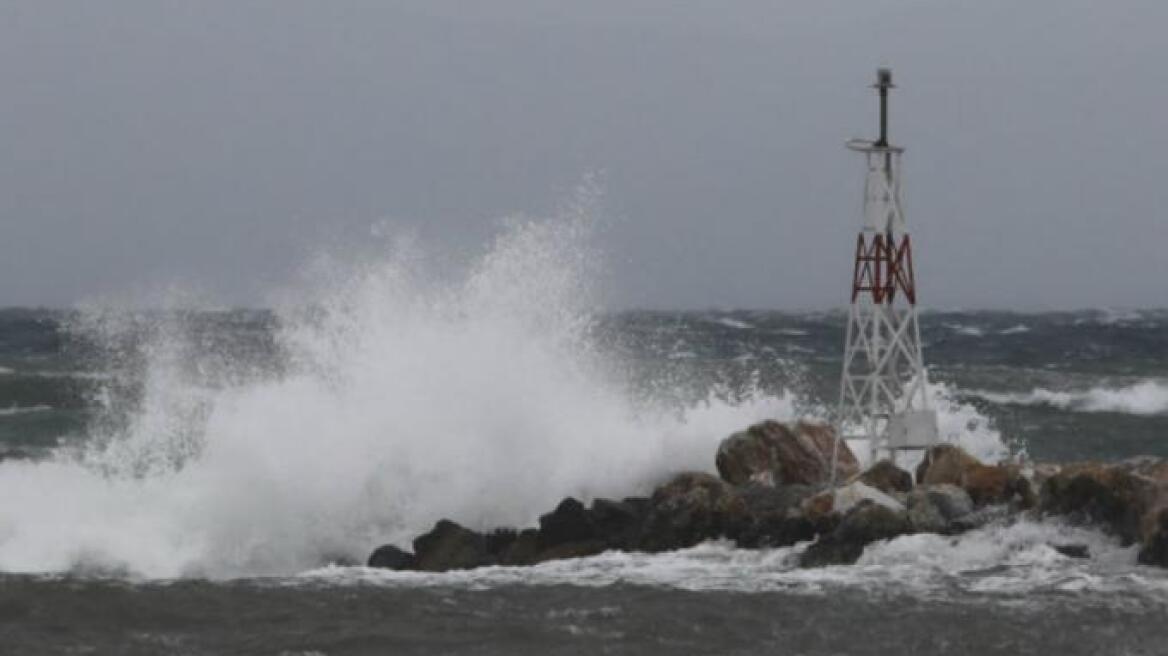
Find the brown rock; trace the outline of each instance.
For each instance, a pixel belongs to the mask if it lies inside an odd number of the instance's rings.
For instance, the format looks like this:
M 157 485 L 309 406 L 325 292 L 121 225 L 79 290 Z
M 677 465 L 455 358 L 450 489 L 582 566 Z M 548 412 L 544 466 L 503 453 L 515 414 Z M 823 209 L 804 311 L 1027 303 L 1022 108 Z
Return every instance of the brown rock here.
M 898 467 L 887 459 L 882 459 L 862 474 L 858 480 L 885 493 L 902 492 L 907 493 L 912 489 L 913 483 L 912 475 Z
M 1023 509 L 1036 506 L 1036 498 L 1029 482 L 1021 473 L 1017 466 L 1009 464 L 989 466 L 979 464 L 967 470 L 961 482 L 976 506 L 981 506 L 1015 502 Z
M 916 470 L 916 482 L 920 484 L 933 485 L 946 483 L 960 486 L 962 478 L 967 470 L 973 467 L 982 465 L 979 461 L 959 447 L 951 444 L 940 444 L 927 450 L 924 457 Z
M 1155 517 L 1147 518 L 1159 504 L 1166 483 L 1153 477 L 1160 473 L 1160 467 L 1143 462 L 1129 461 L 1125 463 L 1104 464 L 1100 463 L 1080 463 L 1066 466 L 1057 474 L 1046 480 L 1041 491 L 1040 507 L 1044 513 L 1068 516 L 1073 520 L 1101 524 L 1116 534 L 1126 543 L 1130 544 L 1154 532 Z
M 927 485 L 950 484 L 965 488 L 976 506 L 1016 503 L 1021 508 L 1033 507 L 1037 500 L 1029 481 L 1023 476 L 1019 467 L 1013 464 L 985 465 L 959 447 L 951 444 L 942 444 L 929 449 L 916 471 L 917 483 Z
M 826 521 L 834 512 L 834 491 L 828 490 L 812 497 L 804 501 L 802 505 L 803 516 L 815 524 L 820 524 Z
M 751 482 L 773 485 L 819 485 L 829 481 L 835 438 L 834 430 L 829 425 L 804 422 L 785 424 L 773 421 L 765 421 L 733 435 L 723 441 L 717 452 L 716 464 L 722 479 L 734 485 L 742 485 Z M 840 441 L 837 457 L 837 480 L 846 480 L 859 472 L 858 462 L 844 441 Z
M 1035 463 L 1032 467 L 1029 477 L 1033 489 L 1041 489 L 1046 480 L 1058 474 L 1062 469 L 1062 465 L 1055 463 Z

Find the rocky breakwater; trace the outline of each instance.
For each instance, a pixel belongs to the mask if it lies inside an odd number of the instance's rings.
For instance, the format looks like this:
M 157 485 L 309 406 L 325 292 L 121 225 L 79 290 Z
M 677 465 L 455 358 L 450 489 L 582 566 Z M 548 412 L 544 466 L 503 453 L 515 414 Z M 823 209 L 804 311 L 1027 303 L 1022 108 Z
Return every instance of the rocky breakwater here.
M 1116 536 L 1124 544 L 1140 544 L 1138 559 L 1143 563 L 1168 568 L 1168 460 L 1145 456 L 1113 463 L 1085 462 L 1036 468 L 1036 475 L 1042 479 L 1040 490 L 1040 507 L 1043 514 L 1063 516 L 1074 522 L 1099 526 Z
M 1168 460 L 1144 459 L 1112 464 L 1043 465 L 1026 471 L 1014 464 L 985 465 L 955 445 L 941 445 L 929 450 L 913 474 L 884 459 L 862 472 L 853 453 L 841 442 L 837 455 L 837 487 L 830 486 L 834 436 L 829 426 L 806 422 L 785 424 L 768 420 L 724 439 L 715 454 L 717 476 L 704 472 L 680 472 L 657 485 L 650 496 L 592 500 L 589 505 L 570 497 L 539 518 L 537 528 L 501 528 L 481 533 L 446 519 L 413 540 L 410 551 L 391 544 L 380 547 L 369 557 L 368 566 L 400 570 L 441 571 L 489 566 L 525 566 L 558 559 L 590 556 L 610 550 L 656 552 L 687 548 L 712 539 L 727 539 L 746 549 L 808 544 L 799 557 L 803 567 L 854 563 L 871 543 L 913 533 L 957 534 L 993 521 L 1010 521 L 1021 515 L 1054 515 L 1103 527 L 1127 542 L 1140 542 L 1142 562 L 1168 566 Z M 1079 547 L 1052 545 L 1068 554 L 1085 555 Z

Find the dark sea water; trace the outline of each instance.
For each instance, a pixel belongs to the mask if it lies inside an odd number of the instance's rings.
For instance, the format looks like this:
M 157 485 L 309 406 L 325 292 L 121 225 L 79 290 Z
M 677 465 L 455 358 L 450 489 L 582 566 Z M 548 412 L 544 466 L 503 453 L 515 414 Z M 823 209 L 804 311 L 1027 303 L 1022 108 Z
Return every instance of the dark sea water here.
M 764 416 L 830 416 L 837 390 L 844 315 L 760 311 L 624 312 L 579 325 L 549 315 L 515 323 L 510 315 L 363 313 L 246 311 L 107 313 L 0 309 L 0 609 L 0 653 L 255 654 L 469 653 L 1168 654 L 1168 575 L 1136 564 L 1133 551 L 1092 530 L 1045 522 L 992 526 L 959 538 L 914 536 L 871 547 L 858 565 L 805 572 L 791 565 L 800 547 L 748 553 L 720 543 L 658 556 L 614 554 L 520 570 L 501 568 L 441 575 L 376 572 L 352 566 L 381 541 L 403 543 L 443 515 L 476 526 L 530 522 L 564 495 L 615 495 L 637 492 L 671 470 L 711 466 L 718 439 Z M 1139 454 L 1168 456 L 1168 311 L 1062 313 L 934 312 L 924 314 L 922 332 L 944 430 L 984 457 L 1007 454 L 1032 461 L 1113 460 Z M 1077 562 L 1049 547 L 1059 541 L 1089 544 L 1093 558 Z

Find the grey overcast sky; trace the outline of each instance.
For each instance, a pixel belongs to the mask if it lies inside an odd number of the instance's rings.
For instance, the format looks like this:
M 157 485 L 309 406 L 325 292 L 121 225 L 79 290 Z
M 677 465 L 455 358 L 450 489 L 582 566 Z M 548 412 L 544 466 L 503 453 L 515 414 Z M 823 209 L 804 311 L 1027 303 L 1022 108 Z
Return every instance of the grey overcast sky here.
M 324 246 L 360 241 L 375 222 L 398 226 L 444 248 L 468 249 L 487 240 L 502 214 L 550 212 L 590 172 L 603 172 L 606 214 L 615 220 L 600 236 L 610 264 L 611 302 L 616 306 L 821 308 L 844 302 L 859 207 L 862 164 L 842 143 L 875 131 L 874 69 L 883 63 L 895 69 L 892 136 L 906 147 L 906 204 L 926 306 L 1042 309 L 1096 306 L 1168 306 L 1168 3 L 1163 0 L 811 0 L 803 2 L 643 0 L 217 1 L 8 2 L 0 3 L 0 305 L 64 305 L 152 285 L 192 285 L 228 303 L 260 303 Z

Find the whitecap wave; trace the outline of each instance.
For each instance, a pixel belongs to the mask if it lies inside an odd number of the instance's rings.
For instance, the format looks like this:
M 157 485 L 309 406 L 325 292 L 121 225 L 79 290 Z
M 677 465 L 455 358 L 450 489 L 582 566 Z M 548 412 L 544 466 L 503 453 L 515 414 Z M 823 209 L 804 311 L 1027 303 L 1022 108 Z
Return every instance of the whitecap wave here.
M 955 333 L 959 335 L 973 337 L 980 337 L 984 336 L 985 332 L 983 328 L 977 326 L 960 324 L 947 324 L 947 327 Z
M 1005 393 L 986 391 L 969 392 L 994 403 L 1020 405 L 1044 405 L 1077 412 L 1109 412 L 1139 415 L 1155 415 L 1168 413 L 1168 384 L 1157 380 L 1146 380 L 1128 386 L 1114 387 L 1101 386 L 1079 391 L 1062 391 L 1038 388 L 1026 393 Z
M 720 325 L 741 330 L 745 330 L 753 328 L 754 326 L 746 322 L 729 317 L 719 317 L 713 320 L 713 322 Z

